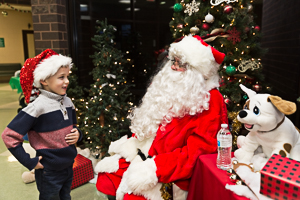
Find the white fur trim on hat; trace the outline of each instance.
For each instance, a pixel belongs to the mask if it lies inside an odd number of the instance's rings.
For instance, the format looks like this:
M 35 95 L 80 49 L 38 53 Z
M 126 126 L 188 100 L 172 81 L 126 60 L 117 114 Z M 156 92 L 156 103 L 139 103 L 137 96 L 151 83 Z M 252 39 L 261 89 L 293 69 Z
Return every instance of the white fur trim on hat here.
M 41 80 L 45 80 L 49 77 L 54 75 L 62 66 L 69 66 L 70 70 L 72 67 L 72 59 L 69 57 L 58 54 L 60 55 L 53 55 L 50 57 L 46 59 L 45 59 L 39 63 L 34 71 L 34 83 L 35 87 L 40 88 L 41 88 L 41 84 L 40 82 Z
M 211 48 L 211 46 L 206 46 L 201 43 L 197 38 L 195 38 L 191 35 L 185 37 L 179 42 L 170 44 L 169 55 L 170 59 L 172 59 L 176 57 L 180 58 L 182 63 L 188 63 L 189 66 L 196 69 L 206 78 L 208 78 L 216 74 L 220 64 L 217 63 L 213 55 Z

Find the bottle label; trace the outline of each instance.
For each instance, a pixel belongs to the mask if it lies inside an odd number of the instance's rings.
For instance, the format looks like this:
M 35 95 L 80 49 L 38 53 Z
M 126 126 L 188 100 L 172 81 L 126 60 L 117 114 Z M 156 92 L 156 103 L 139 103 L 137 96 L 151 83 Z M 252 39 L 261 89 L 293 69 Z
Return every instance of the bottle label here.
M 218 147 L 231 147 L 232 145 L 232 141 L 230 140 L 219 140 L 217 141 L 218 143 Z

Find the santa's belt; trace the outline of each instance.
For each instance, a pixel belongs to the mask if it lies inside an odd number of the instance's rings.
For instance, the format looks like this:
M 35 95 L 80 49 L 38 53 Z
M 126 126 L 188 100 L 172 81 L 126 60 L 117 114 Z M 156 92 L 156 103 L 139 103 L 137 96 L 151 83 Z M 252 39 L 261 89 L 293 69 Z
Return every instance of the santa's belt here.
M 146 157 L 144 153 L 138 148 L 137 151 L 138 149 L 138 153 L 137 153 L 141 158 L 144 162 L 147 158 L 151 158 L 153 157 L 149 155 Z

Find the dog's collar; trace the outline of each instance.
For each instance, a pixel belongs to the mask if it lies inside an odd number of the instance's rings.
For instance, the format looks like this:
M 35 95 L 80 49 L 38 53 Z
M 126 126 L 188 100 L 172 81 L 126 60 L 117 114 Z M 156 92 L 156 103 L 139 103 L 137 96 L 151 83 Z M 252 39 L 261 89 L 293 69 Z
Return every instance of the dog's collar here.
M 267 131 L 256 131 L 260 133 L 265 133 L 273 131 L 279 127 L 284 121 L 285 117 L 283 117 L 283 118 L 277 125 L 274 129 Z

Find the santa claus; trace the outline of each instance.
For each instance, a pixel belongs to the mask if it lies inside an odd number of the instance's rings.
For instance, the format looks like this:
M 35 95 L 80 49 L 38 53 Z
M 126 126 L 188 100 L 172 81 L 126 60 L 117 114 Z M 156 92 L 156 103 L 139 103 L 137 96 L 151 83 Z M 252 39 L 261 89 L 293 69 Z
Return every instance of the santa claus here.
M 189 183 L 196 159 L 202 154 L 217 153 L 217 142 L 216 135 L 222 123 L 228 123 L 226 106 L 222 96 L 216 88 L 219 86 L 218 66 L 223 62 L 225 55 L 203 42 L 199 36 L 188 35 L 178 42 L 170 45 L 168 59 L 161 70 L 154 77 L 140 105 L 132 111 L 130 128 L 133 134 L 129 139 L 125 136 L 110 144 L 109 151 L 110 157 L 105 158 L 97 164 L 95 170 L 99 172 L 96 186 L 99 191 L 111 196 L 116 196 L 116 200 L 129 199 L 143 199 L 156 200 L 163 199 L 160 189 L 164 183 L 173 183 L 172 199 L 182 200 L 187 198 Z

